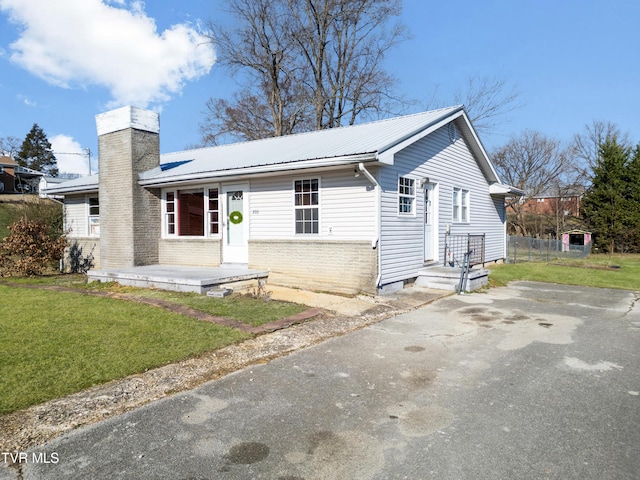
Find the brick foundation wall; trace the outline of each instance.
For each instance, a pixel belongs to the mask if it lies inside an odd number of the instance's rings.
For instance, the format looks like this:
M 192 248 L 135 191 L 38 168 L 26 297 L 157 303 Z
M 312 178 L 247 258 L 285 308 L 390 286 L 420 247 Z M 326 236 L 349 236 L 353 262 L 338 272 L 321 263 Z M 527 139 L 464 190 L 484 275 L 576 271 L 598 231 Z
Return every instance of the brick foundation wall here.
M 219 266 L 221 262 L 221 241 L 218 239 L 193 239 L 182 238 L 178 239 L 161 239 L 159 242 L 159 264 L 164 265 L 193 265 L 211 267 Z
M 269 283 L 315 290 L 322 290 L 349 293 L 365 292 L 376 293 L 375 280 L 377 276 L 377 250 L 372 248 L 369 241 L 319 241 L 289 240 L 249 240 L 249 268 L 269 269 Z

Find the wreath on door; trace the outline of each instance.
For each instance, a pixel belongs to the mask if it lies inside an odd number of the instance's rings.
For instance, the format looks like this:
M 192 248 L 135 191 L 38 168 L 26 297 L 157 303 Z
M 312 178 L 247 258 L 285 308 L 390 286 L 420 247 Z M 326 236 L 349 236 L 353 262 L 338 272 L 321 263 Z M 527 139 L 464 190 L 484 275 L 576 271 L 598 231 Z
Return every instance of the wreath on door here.
M 242 223 L 243 217 L 242 213 L 238 211 L 235 211 L 230 213 L 229 217 L 229 221 L 234 224 L 238 224 Z

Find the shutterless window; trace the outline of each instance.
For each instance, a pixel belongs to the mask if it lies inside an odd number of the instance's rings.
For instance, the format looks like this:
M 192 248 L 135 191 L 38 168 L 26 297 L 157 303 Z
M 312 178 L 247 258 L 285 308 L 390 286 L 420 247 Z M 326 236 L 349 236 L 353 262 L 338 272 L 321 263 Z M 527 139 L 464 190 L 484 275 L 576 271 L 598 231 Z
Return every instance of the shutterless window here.
M 166 230 L 167 234 L 172 235 L 176 235 L 176 200 L 174 192 L 167 192 L 166 196 L 165 205 L 165 216 Z
M 88 201 L 89 205 L 89 214 L 88 218 L 89 226 L 89 234 L 93 236 L 94 235 L 100 235 L 99 208 L 99 197 L 89 197 Z
M 469 222 L 469 191 L 464 189 L 458 188 L 453 188 L 453 221 L 458 222 Z
M 398 214 L 413 214 L 415 210 L 415 179 L 404 177 L 399 177 L 398 182 Z
M 219 233 L 219 192 L 217 188 L 209 188 L 208 191 L 208 206 L 207 210 L 208 228 L 208 232 L 210 235 Z
M 307 179 L 305 180 L 296 180 L 294 183 L 294 198 L 295 220 L 295 234 L 319 234 L 319 179 Z

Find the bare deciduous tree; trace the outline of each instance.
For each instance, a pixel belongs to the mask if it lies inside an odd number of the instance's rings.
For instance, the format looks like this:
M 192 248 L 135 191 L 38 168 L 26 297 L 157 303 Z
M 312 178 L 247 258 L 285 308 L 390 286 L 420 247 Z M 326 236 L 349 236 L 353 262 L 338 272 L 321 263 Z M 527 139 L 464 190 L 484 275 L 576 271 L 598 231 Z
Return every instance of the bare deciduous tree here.
M 8 136 L 9 137 L 0 138 L 0 155 L 8 156 L 12 158 L 17 154 L 21 147 L 22 141 L 16 137 Z
M 558 186 L 567 183 L 566 173 L 567 174 L 570 157 L 566 148 L 564 148 L 558 140 L 552 139 L 537 131 L 526 130 L 519 135 L 511 138 L 507 144 L 497 150 L 492 156 L 494 164 L 504 181 L 525 191 L 525 196 L 520 199 L 515 199 L 507 204 L 514 213 L 513 223 L 516 231 L 525 236 L 530 233 L 526 225 L 524 205 L 527 199 L 534 198 L 546 191 L 558 190 Z
M 232 101 L 216 99 L 209 100 L 201 130 L 205 143 L 218 142 L 223 135 L 252 140 L 257 136 L 278 136 L 305 130 L 331 128 L 347 123 L 352 124 L 360 117 L 387 111 L 392 100 L 393 78 L 383 68 L 382 61 L 387 51 L 403 38 L 404 28 L 399 23 L 387 28 L 392 19 L 400 13 L 401 0 L 227 0 L 228 9 L 236 21 L 236 29 L 226 29 L 212 23 L 210 37 L 217 47 L 219 63 L 229 68 L 233 75 L 243 77 L 245 81 Z
M 591 123 L 585 125 L 582 133 L 575 134 L 573 138 L 572 149 L 575 160 L 575 167 L 583 183 L 587 183 L 591 173 L 598 164 L 601 145 L 610 140 L 616 139 L 619 144 L 626 146 L 631 146 L 632 142 L 630 141 L 628 133 L 622 133 L 617 125 L 612 122 L 599 120 L 595 120 Z
M 486 76 L 470 75 L 467 80 L 467 84 L 465 90 L 458 90 L 454 96 L 455 103 L 464 105 L 476 131 L 485 134 L 494 132 L 496 128 L 507 120 L 506 115 L 522 107 L 521 91 L 515 86 L 509 85 L 505 79 L 498 76 Z
M 463 104 L 476 131 L 481 134 L 494 134 L 499 126 L 508 121 L 508 114 L 523 106 L 522 93 L 515 85 L 509 84 L 507 80 L 499 76 L 483 76 L 476 74 L 470 74 L 467 79 L 465 87 L 457 89 L 449 100 L 444 100 L 438 91 L 440 87 L 436 86 L 428 99 L 422 103 L 425 109 L 439 108 L 453 104 Z

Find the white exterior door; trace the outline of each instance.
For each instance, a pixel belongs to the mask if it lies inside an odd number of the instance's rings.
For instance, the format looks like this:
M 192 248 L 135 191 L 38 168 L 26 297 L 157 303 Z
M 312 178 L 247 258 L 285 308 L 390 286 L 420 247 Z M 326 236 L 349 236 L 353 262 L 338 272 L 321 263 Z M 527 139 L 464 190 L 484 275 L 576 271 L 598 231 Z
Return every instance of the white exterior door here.
M 426 183 L 424 186 L 424 261 L 429 262 L 435 260 L 435 226 L 436 224 L 434 220 L 435 205 L 435 188 L 434 184 Z
M 223 250 L 222 255 L 224 263 L 240 263 L 244 264 L 248 263 L 248 235 L 249 231 L 248 226 L 248 184 L 238 184 L 236 185 L 227 185 L 222 187 L 223 201 L 222 200 L 223 212 Z

